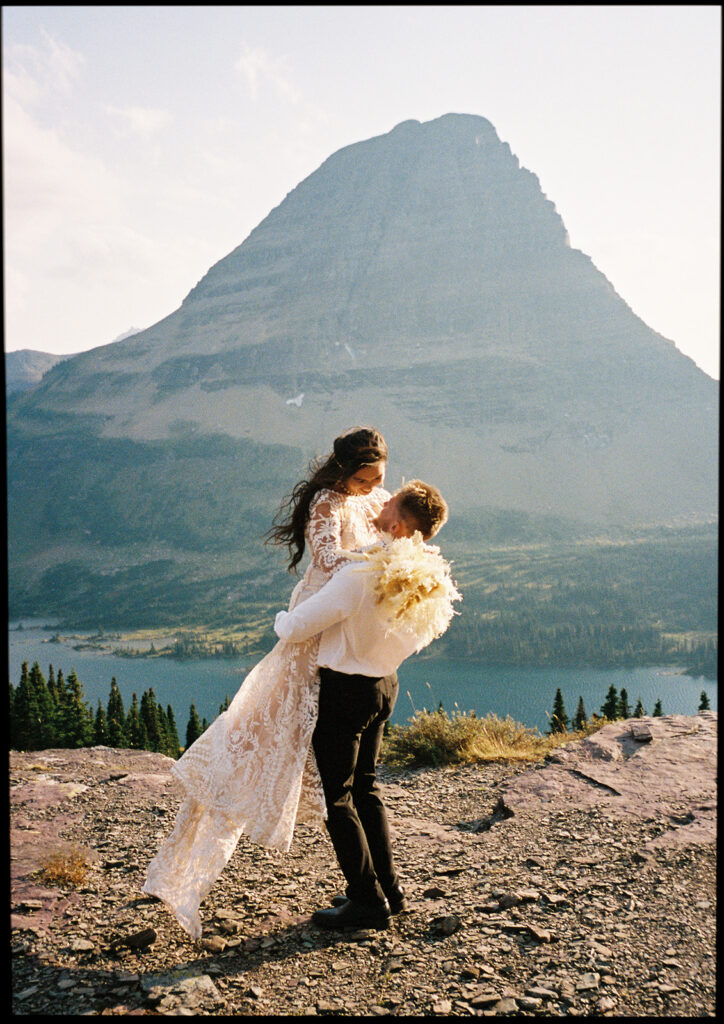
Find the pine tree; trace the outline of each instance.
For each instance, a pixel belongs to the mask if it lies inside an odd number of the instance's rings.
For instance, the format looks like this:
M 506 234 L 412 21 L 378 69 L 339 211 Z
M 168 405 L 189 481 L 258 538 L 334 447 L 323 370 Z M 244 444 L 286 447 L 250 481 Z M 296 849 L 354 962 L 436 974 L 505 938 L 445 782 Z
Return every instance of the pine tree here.
M 663 713 L 660 699 L 657 699 L 652 713 L 654 717 L 659 717 L 663 715 Z
M 171 757 L 177 760 L 181 755 L 181 749 L 173 710 L 170 704 L 167 707 L 166 715 L 168 724 L 168 734 L 169 742 L 167 754 Z
M 698 711 L 710 710 L 710 707 L 708 697 L 706 691 L 702 691 L 700 695 L 700 702 L 698 707 Z
M 617 718 L 622 719 L 627 719 L 631 717 L 631 712 L 629 707 L 627 689 L 622 688 L 619 696 Z
M 84 692 L 83 687 L 73 668 L 67 680 L 67 693 L 61 713 L 62 717 L 64 738 L 64 746 L 71 749 L 84 747 L 92 745 L 94 725 L 93 716 L 84 700 Z
M 616 720 L 618 713 L 618 696 L 616 688 L 612 683 L 607 693 L 606 699 L 601 708 L 601 713 L 604 718 L 611 720 Z
M 646 712 L 644 708 L 640 697 L 639 696 L 636 706 L 634 710 L 634 718 L 641 718 L 645 716 Z
M 107 708 L 108 745 L 114 748 L 122 748 L 125 744 L 125 723 L 126 719 L 122 697 L 115 676 L 111 681 L 111 686 Z
M 52 701 L 53 717 L 52 727 L 53 737 L 53 745 L 57 747 L 61 746 L 61 738 L 59 728 L 59 710 L 61 699 L 61 691 L 56 680 L 53 665 L 50 663 L 49 668 L 47 688 Z M 59 672 L 61 684 L 64 691 L 64 684 L 62 672 Z
M 153 689 L 151 688 L 142 694 L 140 709 L 140 715 L 145 728 L 147 739 L 146 749 L 157 752 L 162 752 L 164 744 L 163 729 L 159 714 L 159 707 Z
M 129 748 L 134 749 L 148 749 L 148 737 L 146 731 L 145 725 L 140 714 L 137 696 L 134 691 L 126 722 L 126 743 Z
M 21 677 L 14 697 L 14 718 L 11 724 L 11 744 L 14 749 L 21 750 L 34 750 L 41 749 L 39 745 L 40 731 L 40 711 L 35 690 L 31 683 L 27 662 L 22 664 Z
M 220 705 L 219 710 L 219 714 L 224 713 L 229 708 L 230 704 L 230 699 L 227 693 L 225 697 L 224 702 Z
M 34 749 L 48 749 L 57 745 L 57 738 L 55 724 L 56 707 L 54 698 L 48 689 L 46 682 L 39 665 L 38 661 L 34 662 L 30 671 L 30 684 L 34 691 L 39 713 L 38 730 L 38 746 Z
M 190 707 L 190 714 L 186 732 L 186 751 L 204 731 L 194 704 L 192 703 Z
M 578 731 L 584 728 L 587 719 L 583 700 L 582 696 L 579 696 L 579 701 L 575 715 L 572 724 L 572 731 Z
M 58 747 L 63 748 L 67 747 L 66 738 L 66 724 L 65 720 L 66 712 L 66 706 L 68 699 L 68 692 L 64 675 L 62 669 L 59 668 L 55 685 L 55 722 L 56 742 Z
M 549 734 L 568 731 L 569 721 L 566 713 L 560 688 L 558 688 L 555 695 L 553 708 L 551 718 L 551 725 L 549 730 Z
M 94 745 L 99 746 L 108 746 L 108 725 L 106 713 L 99 698 L 95 717 L 94 730 Z
M 167 756 L 171 756 L 169 752 L 170 746 L 169 726 L 167 716 L 161 704 L 157 703 L 156 709 L 160 735 L 160 742 L 159 751 Z
M 56 683 L 53 665 L 52 662 L 49 666 L 49 670 L 47 684 L 49 693 L 51 693 L 54 701 L 55 701 L 57 707 L 57 694 Z

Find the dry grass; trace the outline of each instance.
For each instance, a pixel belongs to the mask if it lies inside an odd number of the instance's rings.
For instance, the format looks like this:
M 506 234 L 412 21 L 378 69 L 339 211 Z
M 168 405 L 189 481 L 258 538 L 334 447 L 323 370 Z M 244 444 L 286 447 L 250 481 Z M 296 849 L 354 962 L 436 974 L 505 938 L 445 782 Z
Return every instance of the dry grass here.
M 431 712 L 424 710 L 415 713 L 407 726 L 391 726 L 383 745 L 381 761 L 394 767 L 408 767 L 416 765 L 429 765 L 436 766 L 485 762 L 528 761 L 541 761 L 550 751 L 564 743 L 589 735 L 607 723 L 605 719 L 592 719 L 583 730 L 543 736 L 536 730 L 525 726 L 508 717 L 502 719 L 493 714 L 480 718 L 473 712 L 454 712 L 450 714 L 442 710 Z
M 73 887 L 81 885 L 85 880 L 88 872 L 89 866 L 85 853 L 77 847 L 73 847 L 67 850 L 52 852 L 46 859 L 39 873 L 40 878 L 47 884 Z

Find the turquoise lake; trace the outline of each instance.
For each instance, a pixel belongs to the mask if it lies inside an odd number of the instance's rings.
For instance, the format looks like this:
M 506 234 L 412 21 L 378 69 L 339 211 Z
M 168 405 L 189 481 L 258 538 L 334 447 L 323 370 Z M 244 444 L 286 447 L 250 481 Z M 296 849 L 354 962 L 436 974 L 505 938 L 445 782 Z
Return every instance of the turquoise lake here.
M 706 692 L 711 710 L 717 710 L 718 681 L 686 676 L 669 667 L 600 669 L 586 668 L 491 668 L 464 662 L 434 660 L 418 656 L 407 661 L 399 671 L 400 691 L 392 722 L 402 724 L 418 709 L 436 710 L 441 700 L 446 711 L 474 711 L 479 715 L 493 713 L 502 718 L 508 717 L 546 733 L 557 687 L 561 689 L 567 715 L 571 720 L 582 696 L 587 715 L 600 710 L 610 686 L 626 689 L 632 710 L 640 697 L 646 712 L 651 713 L 658 698 L 664 714 L 696 714 L 702 690 Z M 74 668 L 82 684 L 90 707 L 95 708 L 99 699 L 106 707 L 112 678 L 116 678 L 127 711 L 134 691 L 139 698 L 150 687 L 163 707 L 172 706 L 182 744 L 192 701 L 201 717 L 212 721 L 226 695 L 232 698 L 255 661 L 241 658 L 179 661 L 166 658 L 125 658 L 96 651 L 75 650 L 69 645 L 48 642 L 52 632 L 24 622 L 23 631 L 16 630 L 13 623 L 8 634 L 9 678 L 17 686 L 23 661 L 38 662 L 47 679 L 49 664 L 66 675 Z

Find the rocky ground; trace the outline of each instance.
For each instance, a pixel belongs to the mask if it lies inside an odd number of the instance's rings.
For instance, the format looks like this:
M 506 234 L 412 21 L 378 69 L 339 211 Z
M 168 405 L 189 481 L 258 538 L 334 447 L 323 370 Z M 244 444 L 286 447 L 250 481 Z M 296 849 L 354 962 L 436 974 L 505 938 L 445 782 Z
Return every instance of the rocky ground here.
M 179 797 L 166 758 L 152 753 L 103 749 L 11 753 L 12 1011 L 19 1015 L 452 1015 L 697 1017 L 715 1013 L 715 917 L 716 713 L 647 719 L 649 734 L 634 739 L 630 723 L 617 723 L 539 766 L 505 764 L 381 772 L 410 908 L 385 932 L 324 933 L 312 926 L 309 915 L 343 888 L 327 835 L 300 827 L 289 854 L 271 853 L 243 840 L 202 908 L 204 939 L 194 944 L 161 903 L 140 893 L 147 863 L 171 828 Z M 42 884 L 37 872 L 51 853 L 76 848 L 92 865 L 80 886 Z

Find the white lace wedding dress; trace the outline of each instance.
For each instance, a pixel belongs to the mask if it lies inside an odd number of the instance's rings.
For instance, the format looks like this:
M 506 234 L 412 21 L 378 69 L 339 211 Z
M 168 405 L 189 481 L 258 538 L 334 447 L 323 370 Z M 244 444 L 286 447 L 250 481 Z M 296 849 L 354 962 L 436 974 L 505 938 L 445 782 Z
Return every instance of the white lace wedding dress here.
M 285 851 L 290 847 L 296 822 L 322 825 L 326 815 L 323 793 L 311 743 L 318 712 L 319 677 L 317 670 L 318 637 L 302 643 L 279 642 L 249 673 L 229 706 L 173 765 L 172 773 L 185 788 L 174 829 L 151 862 L 142 891 L 162 899 L 185 930 L 197 940 L 201 935 L 200 905 L 232 855 L 242 832 L 261 845 Z M 375 488 L 368 496 L 346 496 L 322 489 L 313 499 L 306 536 L 312 558 L 306 572 L 291 594 L 290 609 L 317 591 L 345 561 L 343 552 L 372 544 L 380 537 L 372 522 L 390 494 L 382 488 Z

